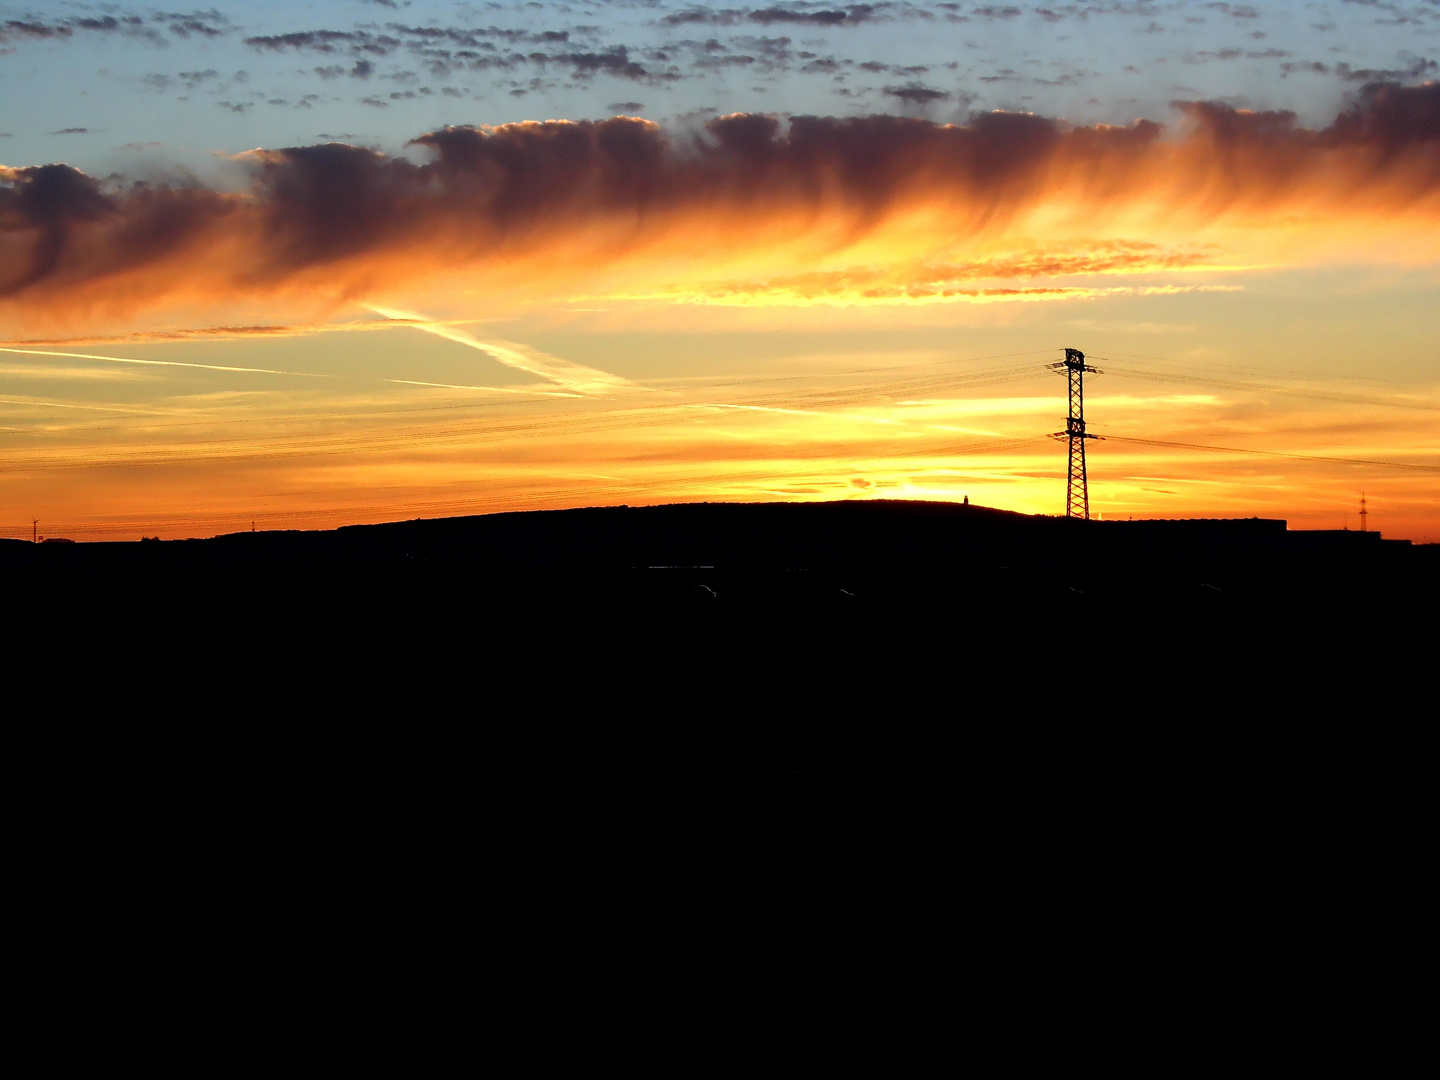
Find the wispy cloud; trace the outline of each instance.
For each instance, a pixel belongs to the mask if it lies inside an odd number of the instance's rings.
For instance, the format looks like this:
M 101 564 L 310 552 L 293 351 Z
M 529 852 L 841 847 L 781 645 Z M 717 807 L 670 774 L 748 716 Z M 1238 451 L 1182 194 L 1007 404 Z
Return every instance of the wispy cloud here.
M 622 297 L 633 300 L 663 300 L 669 303 L 745 307 L 865 306 L 869 305 L 910 306 L 956 303 L 980 304 L 1088 300 L 1103 298 L 1142 296 L 1171 296 L 1189 293 L 1243 291 L 1244 286 L 1170 284 L 1146 286 L 1082 286 L 980 287 L 921 285 L 894 285 L 855 289 L 840 287 L 827 291 L 768 284 L 751 286 L 729 286 L 721 290 L 675 290 Z

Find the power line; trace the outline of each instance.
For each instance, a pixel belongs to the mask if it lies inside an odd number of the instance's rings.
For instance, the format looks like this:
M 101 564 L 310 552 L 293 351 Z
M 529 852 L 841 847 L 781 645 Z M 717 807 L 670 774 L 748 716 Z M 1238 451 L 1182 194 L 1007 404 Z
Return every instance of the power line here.
M 1164 372 L 1148 371 L 1111 363 L 1107 370 L 1116 375 L 1152 381 L 1171 382 L 1214 388 L 1270 393 L 1350 404 L 1366 404 L 1385 407 L 1418 409 L 1428 411 L 1440 411 L 1440 403 L 1328 391 L 1299 389 L 1266 383 Z
M 1440 465 L 1430 465 L 1377 460 L 1301 454 L 1245 448 L 1239 448 L 1112 435 L 1105 435 L 1099 437 L 1106 441 L 1116 441 L 1172 448 L 1196 449 L 1330 463 L 1410 469 L 1440 472 Z
M 1195 369 L 1216 369 L 1249 375 L 1274 376 L 1298 375 L 1314 379 L 1316 372 L 1293 369 L 1284 369 L 1237 365 L 1208 360 L 1185 360 L 1148 354 L 1132 354 L 1117 352 L 1115 356 L 1131 359 L 1155 361 L 1169 365 Z M 1354 381 L 1395 385 L 1405 385 L 1402 381 L 1365 376 L 1331 374 L 1324 377 Z M 1113 358 L 1091 354 L 1092 358 L 1113 363 Z

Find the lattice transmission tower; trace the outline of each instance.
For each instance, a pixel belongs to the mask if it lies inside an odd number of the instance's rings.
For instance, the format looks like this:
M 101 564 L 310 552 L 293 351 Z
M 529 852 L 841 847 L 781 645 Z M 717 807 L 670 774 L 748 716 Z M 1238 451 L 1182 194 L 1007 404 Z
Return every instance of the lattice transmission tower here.
M 1083 411 L 1083 373 L 1102 374 L 1100 370 L 1086 364 L 1084 353 L 1077 349 L 1065 348 L 1065 360 L 1049 365 L 1052 369 L 1067 372 L 1069 388 L 1069 412 L 1065 431 L 1053 433 L 1052 437 L 1061 440 L 1068 440 L 1069 464 L 1066 503 L 1066 517 L 1077 517 L 1089 520 L 1089 510 L 1085 450 L 1085 441 L 1097 437 L 1086 432 Z

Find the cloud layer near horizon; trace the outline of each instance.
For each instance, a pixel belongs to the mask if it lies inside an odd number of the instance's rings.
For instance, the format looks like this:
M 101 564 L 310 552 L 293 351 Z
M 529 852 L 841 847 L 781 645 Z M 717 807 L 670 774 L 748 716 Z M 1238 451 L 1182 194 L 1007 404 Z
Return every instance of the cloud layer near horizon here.
M 1268 231 L 1289 244 L 1319 237 L 1347 244 L 1389 222 L 1432 249 L 1440 206 L 1440 85 L 1374 84 L 1323 130 L 1303 129 L 1291 114 L 1246 112 L 1206 101 L 1182 105 L 1187 124 L 1173 132 L 1145 120 L 1126 127 L 1077 128 L 1031 114 L 980 113 L 961 126 L 884 115 L 841 119 L 736 114 L 711 120 L 700 137 L 679 138 L 635 118 L 444 128 L 414 139 L 432 158 L 424 164 L 341 143 L 251 152 L 237 158 L 250 187 L 239 193 L 192 184 L 103 181 L 62 164 L 0 169 L 0 312 L 9 333 L 58 324 L 71 327 L 256 299 L 305 305 L 396 301 L 441 278 L 490 296 L 651 295 L 701 299 L 717 280 L 725 294 L 764 293 L 770 280 L 814 273 L 819 297 L 851 302 L 933 293 L 934 283 L 1153 271 L 1206 262 L 1195 245 L 1218 230 Z

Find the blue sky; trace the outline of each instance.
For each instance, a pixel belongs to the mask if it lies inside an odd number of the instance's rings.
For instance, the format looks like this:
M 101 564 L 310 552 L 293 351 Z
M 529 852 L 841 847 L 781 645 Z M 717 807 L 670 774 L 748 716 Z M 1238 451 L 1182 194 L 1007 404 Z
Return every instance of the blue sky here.
M 1030 111 L 1083 124 L 1173 119 L 1174 100 L 1214 100 L 1244 108 L 1294 110 L 1304 124 L 1323 126 L 1361 85 L 1384 79 L 1412 82 L 1434 76 L 1440 49 L 1440 0 L 1248 3 L 1111 3 L 1034 5 L 935 3 L 716 5 L 661 2 L 460 3 L 440 0 L 318 0 L 290 3 L 215 1 L 202 9 L 173 11 L 142 4 L 0 4 L 0 162 L 15 166 L 64 161 L 94 173 L 142 174 L 178 164 L 204 171 L 207 153 L 344 141 L 396 152 L 417 135 L 441 126 L 634 114 L 682 131 L 714 115 L 738 111 L 841 116 L 893 112 L 961 122 L 974 110 Z

